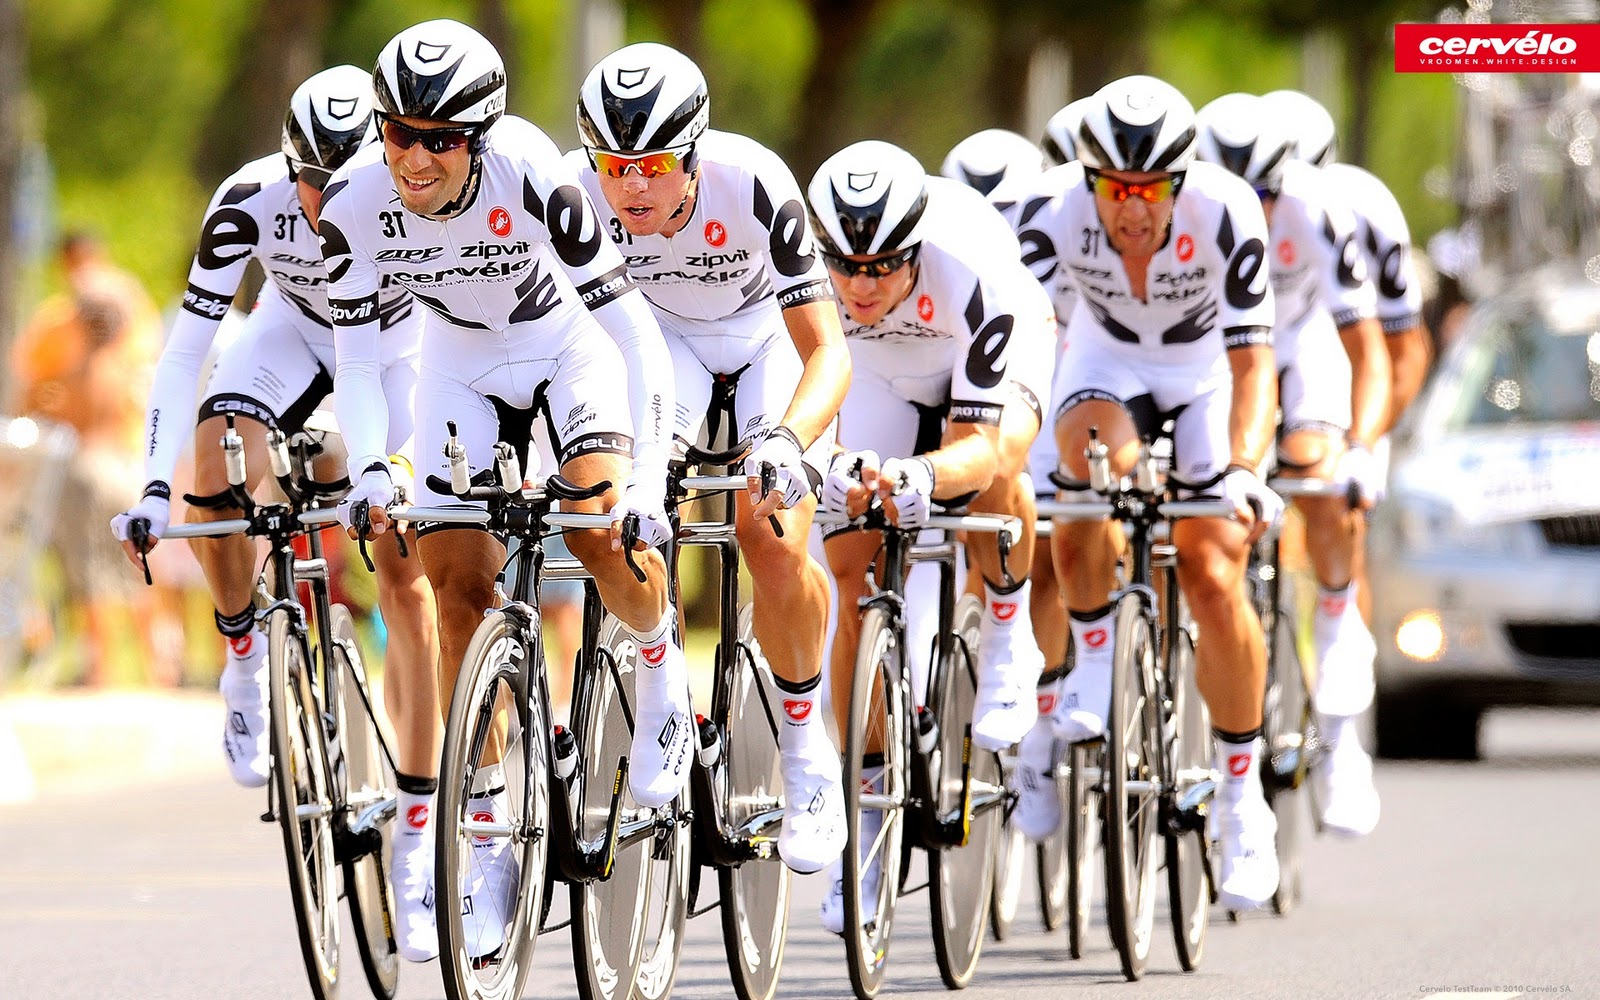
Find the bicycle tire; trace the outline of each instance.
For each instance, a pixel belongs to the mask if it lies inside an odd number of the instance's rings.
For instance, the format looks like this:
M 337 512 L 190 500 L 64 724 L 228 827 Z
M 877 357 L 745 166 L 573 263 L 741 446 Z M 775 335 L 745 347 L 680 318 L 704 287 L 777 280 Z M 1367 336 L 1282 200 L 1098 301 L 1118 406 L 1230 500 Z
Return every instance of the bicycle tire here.
M 631 995 L 656 1000 L 671 992 L 687 921 L 690 840 L 678 819 L 685 805 L 682 798 L 654 814 L 636 804 L 624 787 L 621 816 L 622 828 L 655 822 L 654 831 L 617 846 L 608 878 L 571 885 L 573 958 L 580 996 L 587 1000 L 626 1000 Z M 618 620 L 608 615 L 601 625 L 594 668 L 582 678 L 573 718 L 581 769 L 577 819 L 579 840 L 592 842 L 605 835 L 620 758 L 630 753 L 638 671 L 636 642 Z
M 341 925 L 339 917 L 339 877 L 334 846 L 332 789 L 314 663 L 303 632 L 287 609 L 271 612 L 267 621 L 272 765 L 272 779 L 277 796 L 276 813 L 283 839 L 298 937 L 313 996 L 319 1000 L 333 1000 L 338 992 Z
M 1130 982 L 1143 976 L 1153 937 L 1156 863 L 1155 842 L 1159 825 L 1159 797 L 1153 787 L 1162 781 L 1161 725 L 1158 716 L 1159 693 L 1154 686 L 1155 638 L 1143 595 L 1131 592 L 1118 600 L 1114 613 L 1115 639 L 1110 710 L 1106 735 L 1106 770 L 1105 836 L 1107 916 L 1124 975 Z
M 436 912 L 439 916 L 441 974 L 449 1000 L 514 1000 L 520 998 L 530 969 L 546 892 L 551 828 L 548 717 L 542 690 L 528 690 L 529 679 L 542 676 L 543 654 L 536 618 L 527 629 L 513 612 L 501 609 L 484 618 L 469 644 L 453 692 L 445 732 L 436 817 Z M 517 887 L 507 910 L 503 942 L 487 956 L 475 956 L 482 942 L 467 939 L 463 918 L 477 848 L 475 834 L 464 828 L 472 786 L 492 729 L 501 733 L 507 804 L 505 822 L 519 830 L 506 847 L 517 867 Z
M 1064 825 L 1035 846 L 1038 904 L 1041 926 L 1046 932 L 1058 930 L 1066 920 L 1068 914 L 1069 868 L 1067 850 L 1067 833 Z M 1056 775 L 1057 794 L 1064 798 L 1066 794 L 1061 777 Z
M 960 846 L 943 847 L 929 852 L 930 903 L 936 959 L 942 980 L 949 989 L 961 989 L 970 983 L 981 956 L 986 916 L 993 887 L 995 851 L 1005 793 L 998 754 L 981 750 L 970 741 L 970 725 L 976 701 L 977 677 L 976 655 L 981 609 L 976 597 L 964 594 L 956 604 L 937 679 L 938 700 L 929 705 L 939 723 L 938 737 L 939 757 L 933 774 L 935 807 L 941 819 L 952 816 L 966 826 L 966 842 Z M 971 803 L 963 800 L 963 760 L 970 760 Z
M 357 641 L 353 619 L 347 607 L 336 604 L 331 606 L 329 632 L 340 692 L 337 725 L 345 760 L 342 800 L 346 822 L 355 818 L 367 807 L 396 797 L 396 781 L 379 727 Z M 343 863 L 345 891 L 355 937 L 368 984 L 377 1000 L 392 1000 L 397 990 L 401 962 L 393 931 L 395 907 L 387 867 L 392 822 L 382 825 L 381 840 L 372 853 Z
M 771 707 L 780 703 L 769 669 L 754 637 L 752 607 L 747 604 L 739 609 L 737 624 L 738 645 L 727 682 L 727 716 L 721 720 L 724 766 L 718 768 L 713 787 L 721 798 L 727 829 L 740 829 L 757 816 L 780 805 L 783 787 L 776 716 Z M 773 836 L 771 856 L 717 869 L 720 898 L 720 922 L 733 988 L 738 1000 L 771 1000 L 777 989 L 786 947 L 791 887 L 791 872 L 776 854 L 776 840 Z
M 1008 817 L 1002 826 L 994 868 L 995 872 L 989 910 L 989 928 L 994 940 L 1003 942 L 1009 937 L 1020 907 L 1023 886 L 1026 880 L 1027 839 Z M 1002 760 L 1015 766 L 1014 754 Z
M 872 1000 L 882 986 L 901 883 L 893 866 L 901 859 L 905 836 L 905 811 L 908 800 L 908 729 L 910 711 L 901 674 L 901 639 L 885 609 L 870 606 L 863 614 L 847 719 L 844 766 L 847 824 L 847 840 L 843 868 L 844 935 L 848 970 L 854 994 L 861 1000 Z M 863 758 L 872 744 L 880 745 L 884 760 L 882 777 L 872 789 L 863 789 Z M 862 845 L 862 817 L 864 809 L 883 813 L 882 825 L 872 845 Z M 863 880 L 874 860 L 881 865 L 876 895 L 870 901 L 863 898 Z M 875 905 L 870 923 L 862 918 Z
M 1264 736 L 1268 752 L 1262 755 L 1263 783 L 1267 799 L 1277 819 L 1276 845 L 1281 872 L 1279 886 L 1271 900 L 1275 915 L 1287 915 L 1300 901 L 1302 890 L 1303 848 L 1306 830 L 1311 821 L 1310 785 L 1307 780 L 1311 757 L 1315 753 L 1311 706 L 1296 637 L 1297 618 L 1290 603 L 1285 600 L 1276 615 L 1269 645 L 1268 683 L 1264 714 Z
M 1173 628 L 1166 657 L 1166 677 L 1174 700 L 1171 751 L 1173 789 L 1170 799 L 1175 800 L 1210 771 L 1211 743 L 1209 716 L 1196 684 L 1193 636 L 1186 627 Z M 1210 899 L 1205 856 L 1209 846 L 1203 824 L 1198 830 L 1164 831 L 1170 917 L 1179 964 L 1185 972 L 1194 972 L 1202 961 L 1207 932 Z
M 1067 881 L 1065 905 L 1070 958 L 1081 959 L 1087 950 L 1097 866 L 1095 850 L 1102 838 L 1101 810 L 1104 798 L 1099 785 L 1102 777 L 1089 778 L 1088 769 L 1093 766 L 1104 774 L 1102 747 L 1077 744 L 1070 747 L 1067 780 L 1064 858 Z

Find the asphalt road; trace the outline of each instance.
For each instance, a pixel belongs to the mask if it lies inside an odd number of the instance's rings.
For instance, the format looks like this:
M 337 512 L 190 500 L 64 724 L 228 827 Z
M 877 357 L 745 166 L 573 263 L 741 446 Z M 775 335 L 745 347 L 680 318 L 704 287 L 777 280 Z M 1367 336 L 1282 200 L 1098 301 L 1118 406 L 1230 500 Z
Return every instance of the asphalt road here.
M 1066 958 L 1064 934 L 1040 931 L 1031 894 L 1010 941 L 989 944 L 968 998 L 1127 996 L 1147 998 L 1390 997 L 1518 995 L 1600 996 L 1600 727 L 1600 714 L 1537 712 L 1490 715 L 1484 762 L 1472 765 L 1382 765 L 1378 774 L 1386 812 L 1378 833 L 1363 842 L 1316 841 L 1310 846 L 1303 907 L 1287 918 L 1255 915 L 1233 926 L 1214 913 L 1203 967 L 1192 976 L 1179 973 L 1169 938 L 1159 938 L 1144 982 L 1125 985 L 1101 925 L 1092 932 L 1094 951 L 1079 962 Z M 229 786 L 219 765 L 213 780 L 51 795 L 25 806 L 0 809 L 0 1000 L 164 1000 L 168 998 L 300 998 L 308 995 L 293 927 L 277 828 L 256 821 L 265 797 Z M 780 997 L 848 997 L 841 941 L 819 930 L 815 916 L 821 878 L 800 880 Z M 928 937 L 926 895 L 917 894 L 897 922 L 886 993 L 893 996 L 943 995 Z M 692 923 L 675 996 L 730 996 L 717 921 L 708 915 Z M 541 938 L 531 997 L 574 996 L 566 931 Z M 399 996 L 432 1000 L 444 996 L 435 965 L 405 967 Z M 352 946 L 346 965 L 345 998 L 368 996 Z

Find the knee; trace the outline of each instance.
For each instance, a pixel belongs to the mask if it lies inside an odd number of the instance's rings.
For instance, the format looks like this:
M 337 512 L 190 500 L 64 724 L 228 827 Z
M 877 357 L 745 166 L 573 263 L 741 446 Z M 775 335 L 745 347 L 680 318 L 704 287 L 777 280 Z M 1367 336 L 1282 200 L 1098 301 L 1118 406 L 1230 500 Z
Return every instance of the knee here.
M 1179 584 L 1191 610 L 1197 619 L 1204 620 L 1228 617 L 1244 599 L 1241 567 L 1226 551 L 1216 547 L 1203 547 L 1189 552 L 1180 552 Z
M 768 526 L 764 524 L 758 527 L 753 526 L 740 533 L 739 539 L 741 551 L 755 583 L 765 590 L 789 590 L 799 587 L 808 574 L 809 559 L 804 536 L 789 533 L 784 539 L 778 539 Z
M 1286 472 L 1309 474 L 1320 472 L 1335 453 L 1334 442 L 1327 434 L 1309 430 L 1301 430 L 1288 433 L 1278 445 L 1279 463 Z
M 827 550 L 829 568 L 841 594 L 857 594 L 865 591 L 865 577 L 870 566 L 873 549 L 855 545 L 828 545 Z
M 598 564 L 613 557 L 610 532 L 598 529 L 586 529 L 566 532 L 564 538 L 570 552 L 593 574 Z

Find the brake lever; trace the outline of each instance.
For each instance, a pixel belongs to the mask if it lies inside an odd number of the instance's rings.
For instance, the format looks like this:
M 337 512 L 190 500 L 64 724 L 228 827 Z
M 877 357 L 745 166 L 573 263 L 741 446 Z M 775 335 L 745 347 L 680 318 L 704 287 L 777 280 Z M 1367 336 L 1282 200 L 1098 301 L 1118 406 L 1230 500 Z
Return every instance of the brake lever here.
M 773 491 L 776 481 L 776 468 L 771 462 L 761 462 L 760 467 L 760 474 L 761 494 L 763 499 Z M 784 535 L 784 529 L 775 514 L 769 514 L 768 520 L 777 538 L 782 539 Z
M 369 555 L 367 545 L 368 533 L 371 527 L 370 510 L 370 503 L 365 500 L 358 500 L 352 505 L 351 518 L 351 523 L 357 532 L 359 553 L 368 571 L 372 573 L 376 571 L 375 565 Z
M 129 520 L 129 538 L 133 543 L 139 555 L 145 582 L 147 586 L 153 586 L 153 579 L 149 567 L 147 555 L 150 543 L 149 536 L 149 521 L 145 518 L 140 517 Z
M 634 544 L 639 540 L 639 514 L 631 513 L 624 517 L 622 524 L 621 540 L 626 564 L 640 583 L 645 583 L 648 579 L 645 573 L 635 560 L 634 553 Z

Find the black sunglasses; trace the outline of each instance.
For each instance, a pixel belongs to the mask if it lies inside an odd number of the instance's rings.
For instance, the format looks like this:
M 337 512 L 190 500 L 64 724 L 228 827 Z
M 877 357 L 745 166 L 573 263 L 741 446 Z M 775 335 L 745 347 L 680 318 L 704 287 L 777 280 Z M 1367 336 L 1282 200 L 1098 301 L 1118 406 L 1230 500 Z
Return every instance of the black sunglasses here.
M 308 186 L 317 191 L 322 191 L 331 178 L 333 171 L 320 167 L 308 165 L 301 163 L 293 163 L 295 179 L 304 181 Z
M 442 128 L 421 130 L 412 128 L 387 117 L 380 117 L 382 133 L 385 142 L 401 150 L 408 150 L 419 141 L 428 152 L 436 155 L 467 146 L 477 132 L 476 127 L 458 128 Z
M 860 274 L 873 278 L 884 278 L 913 263 L 917 256 L 921 244 L 916 244 L 898 253 L 877 257 L 864 261 L 858 260 L 824 251 L 820 251 L 825 263 L 829 269 L 847 278 Z

